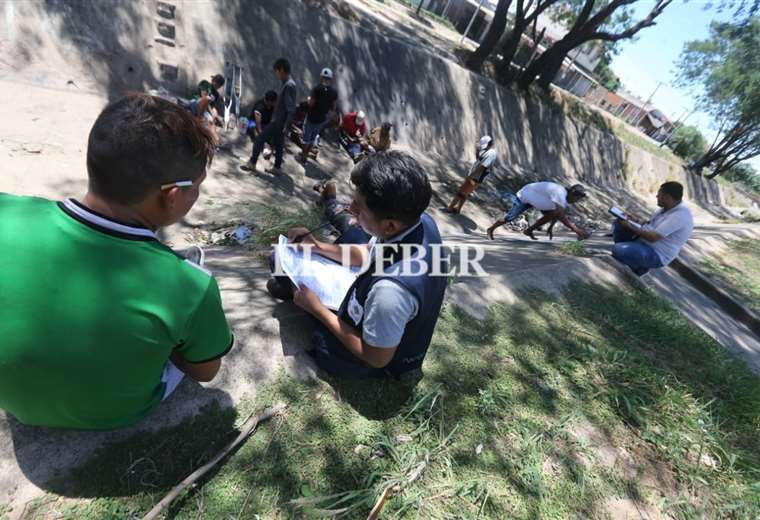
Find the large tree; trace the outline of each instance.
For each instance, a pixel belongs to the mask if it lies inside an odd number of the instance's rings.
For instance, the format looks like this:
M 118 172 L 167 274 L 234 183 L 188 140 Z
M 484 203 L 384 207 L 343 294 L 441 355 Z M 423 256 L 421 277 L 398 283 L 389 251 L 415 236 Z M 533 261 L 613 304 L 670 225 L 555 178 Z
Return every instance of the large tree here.
M 508 11 L 511 4 L 512 0 L 498 0 L 492 21 L 478 48 L 467 58 L 467 65 L 474 70 L 479 70 L 482 66 L 485 60 L 492 52 L 505 30 L 508 20 Z
M 638 21 L 632 19 L 630 8 L 637 0 L 568 0 L 571 9 L 563 10 L 562 15 L 569 21 L 570 28 L 563 38 L 558 41 L 525 69 L 518 79 L 518 85 L 525 90 L 538 78 L 537 84 L 547 90 L 560 70 L 569 52 L 588 42 L 596 40 L 613 43 L 630 38 L 644 28 L 654 25 L 657 18 L 672 0 L 655 0 L 652 8 L 644 18 Z
M 515 8 L 514 21 L 510 30 L 500 43 L 498 51 L 501 55 L 502 59 L 497 66 L 497 72 L 500 78 L 506 81 L 511 81 L 512 77 L 512 73 L 511 64 L 519 48 L 522 36 L 529 27 L 533 24 L 535 34 L 535 24 L 538 17 L 548 9 L 568 0 L 515 0 Z M 534 33 L 534 44 L 537 44 L 537 39 Z
M 710 29 L 710 38 L 687 43 L 678 62 L 679 70 L 678 80 L 681 85 L 690 86 L 699 92 L 698 99 L 699 107 L 714 118 L 717 134 L 709 149 L 691 164 L 691 169 L 700 174 L 704 168 L 711 170 L 710 179 L 730 170 L 739 163 L 760 155 L 760 17 L 752 16 L 740 22 L 712 22 Z

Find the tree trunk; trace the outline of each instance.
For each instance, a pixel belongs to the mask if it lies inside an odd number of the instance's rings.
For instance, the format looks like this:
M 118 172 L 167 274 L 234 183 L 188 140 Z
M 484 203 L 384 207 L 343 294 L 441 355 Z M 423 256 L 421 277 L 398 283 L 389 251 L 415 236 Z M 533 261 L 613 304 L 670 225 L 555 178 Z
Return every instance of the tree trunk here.
M 467 66 L 474 70 L 479 70 L 488 56 L 490 55 L 496 46 L 505 30 L 507 22 L 507 15 L 511 0 L 499 0 L 491 23 L 484 37 L 479 46 L 470 56 L 467 60 Z
M 425 0 L 419 0 L 419 3 L 417 7 L 415 15 L 416 14 L 419 18 L 423 2 Z
M 565 58 L 569 52 L 554 59 L 545 65 L 541 71 L 537 83 L 543 90 L 549 90 L 551 84 L 561 69 Z
M 503 82 L 508 83 L 512 81 L 514 76 L 512 71 L 511 64 L 519 48 L 521 37 L 524 27 L 515 26 L 505 39 L 502 46 L 500 48 L 500 52 L 502 55 L 502 60 L 497 67 L 497 75 Z
M 700 157 L 691 163 L 688 168 L 698 175 L 701 175 L 702 170 L 710 164 L 714 162 L 715 158 L 710 157 L 710 152 L 708 151 Z
M 523 71 L 517 81 L 520 88 L 526 90 L 545 69 L 549 70 L 554 69 L 555 74 L 561 65 L 564 58 L 573 47 L 568 45 L 561 40 L 548 49 Z

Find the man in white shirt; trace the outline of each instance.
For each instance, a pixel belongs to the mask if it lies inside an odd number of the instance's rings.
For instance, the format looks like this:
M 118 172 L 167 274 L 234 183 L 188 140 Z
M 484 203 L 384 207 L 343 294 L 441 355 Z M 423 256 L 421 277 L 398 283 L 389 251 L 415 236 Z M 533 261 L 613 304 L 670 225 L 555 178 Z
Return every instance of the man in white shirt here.
M 666 266 L 675 259 L 693 231 L 693 217 L 690 210 L 682 203 L 683 187 L 680 183 L 672 181 L 662 184 L 657 194 L 657 203 L 660 209 L 654 213 L 648 222 L 639 227 L 621 219 L 616 220 L 613 229 L 614 246 L 612 250 L 613 257 L 630 267 L 639 276 L 646 274 L 650 269 Z M 630 218 L 635 224 L 641 224 Z
M 476 147 L 476 160 L 473 164 L 464 182 L 460 187 L 452 202 L 443 211 L 447 213 L 457 214 L 461 212 L 462 207 L 471 194 L 485 179 L 491 172 L 497 158 L 496 151 L 493 147 L 493 140 L 489 135 L 484 135 L 480 139 Z
M 542 212 L 542 217 L 531 226 L 525 230 L 524 234 L 535 240 L 534 231 L 541 226 L 550 222 L 549 237 L 552 238 L 551 230 L 555 222 L 559 221 L 578 235 L 582 239 L 588 238 L 590 233 L 572 223 L 565 214 L 567 206 L 580 200 L 586 196 L 585 188 L 579 184 L 574 185 L 567 189 L 555 182 L 534 182 L 526 185 L 515 194 L 505 192 L 504 197 L 508 199 L 511 207 L 505 214 L 503 218 L 496 221 L 487 230 L 487 234 L 490 239 L 494 239 L 493 233 L 499 227 L 516 219 L 524 212 L 530 208 L 534 208 Z

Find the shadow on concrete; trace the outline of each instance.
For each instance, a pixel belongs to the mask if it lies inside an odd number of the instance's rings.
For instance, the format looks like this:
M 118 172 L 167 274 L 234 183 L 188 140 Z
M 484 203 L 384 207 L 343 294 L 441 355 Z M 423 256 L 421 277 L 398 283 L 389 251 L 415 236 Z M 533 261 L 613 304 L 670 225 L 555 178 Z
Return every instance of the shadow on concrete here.
M 126 496 L 134 494 L 136 488 L 147 485 L 145 481 L 135 481 L 130 471 L 141 465 L 139 474 L 151 466 L 150 453 L 162 449 L 176 450 L 176 467 L 154 467 L 148 483 L 153 479 L 160 479 L 166 482 L 178 482 L 189 473 L 187 462 L 212 456 L 219 440 L 225 441 L 234 429 L 235 414 L 232 401 L 228 393 L 218 389 L 207 389 L 186 377 L 173 394 L 149 416 L 135 426 L 113 431 L 84 431 L 24 426 L 10 415 L 5 415 L 5 427 L 9 430 L 16 463 L 26 479 L 43 490 L 66 496 L 79 497 Z M 132 449 L 147 448 L 140 460 L 133 459 L 133 452 L 123 450 L 121 446 L 128 446 Z M 209 435 L 197 436 L 191 432 L 202 423 Z M 108 478 L 101 479 L 90 471 L 107 474 Z M 113 479 L 114 472 L 122 472 L 119 479 Z

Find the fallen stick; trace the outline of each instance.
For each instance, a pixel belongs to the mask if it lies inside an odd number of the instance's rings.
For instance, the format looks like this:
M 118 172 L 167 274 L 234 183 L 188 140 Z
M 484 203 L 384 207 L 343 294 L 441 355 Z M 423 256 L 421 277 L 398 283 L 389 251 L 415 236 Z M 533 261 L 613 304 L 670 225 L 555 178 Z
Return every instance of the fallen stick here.
M 259 424 L 281 413 L 285 408 L 285 404 L 279 403 L 276 405 L 266 409 L 259 415 L 250 417 L 243 425 L 239 434 L 236 439 L 229 444 L 210 461 L 193 472 L 174 488 L 144 516 L 142 520 L 155 520 L 167 506 L 189 486 L 206 473 L 235 448 L 251 435 Z
M 388 486 L 384 491 L 375 504 L 366 520 L 377 520 L 387 500 L 396 492 L 400 490 L 400 486 Z

